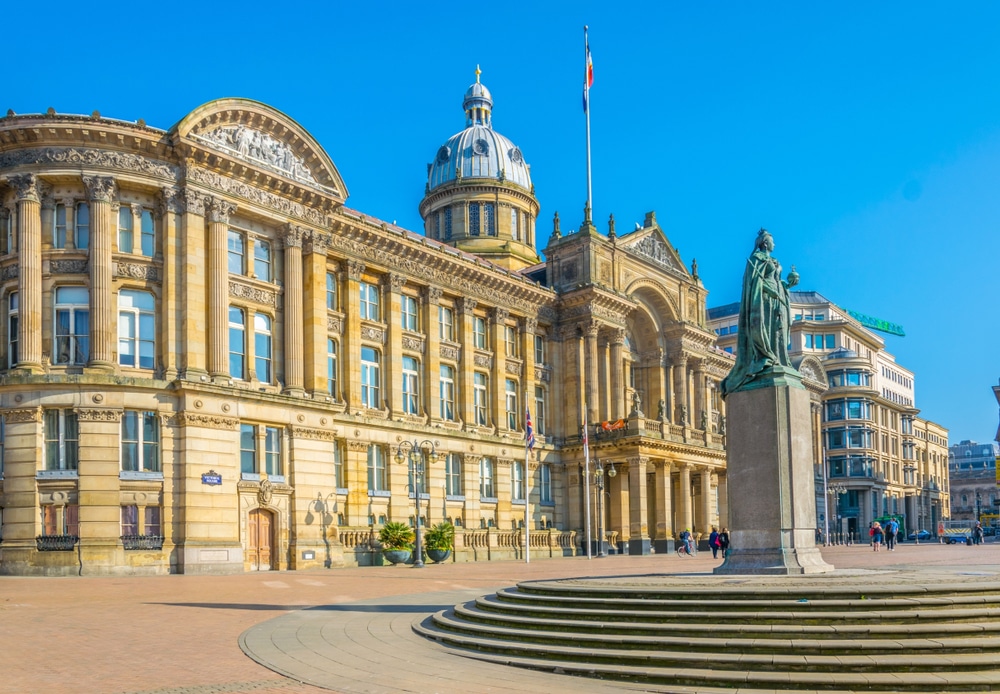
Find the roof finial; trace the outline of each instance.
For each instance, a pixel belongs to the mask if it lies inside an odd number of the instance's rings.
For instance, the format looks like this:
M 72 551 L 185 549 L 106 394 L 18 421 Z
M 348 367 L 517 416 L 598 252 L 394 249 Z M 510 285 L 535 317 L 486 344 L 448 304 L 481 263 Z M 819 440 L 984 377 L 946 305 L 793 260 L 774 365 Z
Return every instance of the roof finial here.
M 476 80 L 477 84 L 480 83 L 480 78 L 481 72 L 480 67 L 477 63 L 477 67 L 475 72 L 476 76 Z

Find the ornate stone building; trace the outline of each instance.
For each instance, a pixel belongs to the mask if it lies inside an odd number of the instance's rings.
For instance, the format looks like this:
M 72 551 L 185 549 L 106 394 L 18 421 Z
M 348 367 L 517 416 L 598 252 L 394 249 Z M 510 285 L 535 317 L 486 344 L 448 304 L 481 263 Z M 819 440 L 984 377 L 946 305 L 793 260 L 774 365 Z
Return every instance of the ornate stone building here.
M 732 363 L 706 327 L 705 288 L 681 261 L 650 212 L 643 227 L 623 236 L 599 233 L 587 217 L 577 233 L 560 234 L 558 218 L 542 264 L 534 245 L 538 203 L 521 150 L 492 130 L 492 99 L 478 79 L 466 95 L 466 128 L 437 149 L 421 204 L 426 233 L 416 234 L 346 207 L 347 187 L 332 160 L 308 132 L 286 115 L 258 102 L 231 98 L 204 104 L 166 132 L 139 123 L 53 113 L 0 118 L 0 369 L 0 574 L 215 573 L 379 563 L 373 536 L 386 520 L 456 523 L 458 561 L 524 557 L 520 523 L 527 491 L 533 557 L 582 552 L 586 503 L 614 544 L 635 554 L 668 549 L 677 530 L 725 523 L 724 417 L 715 387 Z M 593 457 L 619 474 L 585 498 L 581 426 L 587 417 Z M 393 460 L 404 442 L 431 442 L 441 457 L 422 478 Z M 524 409 L 533 412 L 538 442 L 525 471 Z

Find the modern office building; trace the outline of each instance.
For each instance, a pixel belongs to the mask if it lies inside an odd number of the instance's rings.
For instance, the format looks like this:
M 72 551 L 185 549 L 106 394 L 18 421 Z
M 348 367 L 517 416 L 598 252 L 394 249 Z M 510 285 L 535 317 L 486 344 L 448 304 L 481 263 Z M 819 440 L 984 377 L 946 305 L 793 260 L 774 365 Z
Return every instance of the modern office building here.
M 302 125 L 267 105 L 238 98 L 203 104 L 168 130 L 91 115 L 14 115 L 0 118 L 0 545 L 0 574 L 218 573 L 377 563 L 374 535 L 385 521 L 455 523 L 457 561 L 523 557 L 522 525 L 526 507 L 533 557 L 582 552 L 587 530 L 634 554 L 669 549 L 677 532 L 725 522 L 724 408 L 714 388 L 732 365 L 706 323 L 706 290 L 669 242 L 652 212 L 635 232 L 597 231 L 587 211 L 577 231 L 562 231 L 557 215 L 543 264 L 535 246 L 539 206 L 524 153 L 492 128 L 493 98 L 478 77 L 464 97 L 465 127 L 431 154 L 421 211 L 425 233 L 414 233 L 347 207 L 347 185 L 331 158 Z M 525 410 L 533 414 L 537 445 L 525 456 Z
M 871 521 L 888 516 L 903 517 L 905 530 L 926 529 L 934 533 L 938 520 L 949 516 L 947 454 L 947 431 L 935 423 L 920 419 L 915 405 L 914 374 L 898 364 L 885 349 L 885 341 L 852 315 L 817 292 L 791 291 L 792 319 L 789 353 L 813 392 L 817 511 L 821 532 L 828 532 L 838 541 L 844 536 L 865 537 Z M 732 304 L 709 310 L 709 325 L 717 334 L 719 347 L 728 352 L 736 350 L 739 304 Z
M 951 446 L 948 451 L 951 486 L 951 504 L 952 518 L 957 520 L 976 519 L 986 514 L 990 516 L 988 520 L 992 526 L 993 516 L 999 512 L 998 503 L 998 492 L 996 460 L 1000 453 L 1000 447 L 996 442 L 980 443 L 969 440 L 965 440 Z

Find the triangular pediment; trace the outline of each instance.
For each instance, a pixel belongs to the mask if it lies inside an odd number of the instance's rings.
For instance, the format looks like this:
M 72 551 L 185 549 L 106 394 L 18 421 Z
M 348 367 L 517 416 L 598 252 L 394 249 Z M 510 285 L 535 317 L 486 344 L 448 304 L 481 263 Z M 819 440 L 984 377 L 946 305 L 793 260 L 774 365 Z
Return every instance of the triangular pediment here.
M 669 242 L 661 229 L 657 226 L 644 227 L 619 238 L 618 248 L 626 251 L 656 265 L 687 275 L 688 271 L 684 266 L 677 252 Z
M 172 130 L 172 134 L 199 147 L 204 147 L 245 163 L 253 169 L 278 175 L 305 187 L 320 191 L 343 202 L 348 194 L 343 181 L 331 159 L 315 139 L 295 121 L 279 111 L 261 103 L 245 99 L 220 99 L 201 106 L 183 119 Z

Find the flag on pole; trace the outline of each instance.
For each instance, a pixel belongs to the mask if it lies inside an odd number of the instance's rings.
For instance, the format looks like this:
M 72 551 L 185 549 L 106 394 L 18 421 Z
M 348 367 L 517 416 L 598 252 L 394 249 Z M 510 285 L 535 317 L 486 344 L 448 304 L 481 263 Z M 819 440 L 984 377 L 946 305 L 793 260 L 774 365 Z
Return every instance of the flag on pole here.
M 532 424 L 530 412 L 530 408 L 526 407 L 526 419 L 525 432 L 526 450 L 533 450 L 535 443 L 535 437 Z
M 587 454 L 588 442 L 588 434 L 587 415 L 585 412 L 584 415 L 583 431 L 582 440 L 582 445 L 584 449 L 585 455 Z
M 589 47 L 589 39 L 586 39 L 586 75 L 587 87 L 588 89 L 592 88 L 594 80 L 593 75 L 593 65 L 591 53 Z
M 585 113 L 588 112 L 589 104 L 589 91 L 593 84 L 593 66 L 591 53 L 589 47 L 589 40 L 585 32 L 585 53 L 586 57 L 585 70 L 585 77 L 583 95 L 583 108 Z

